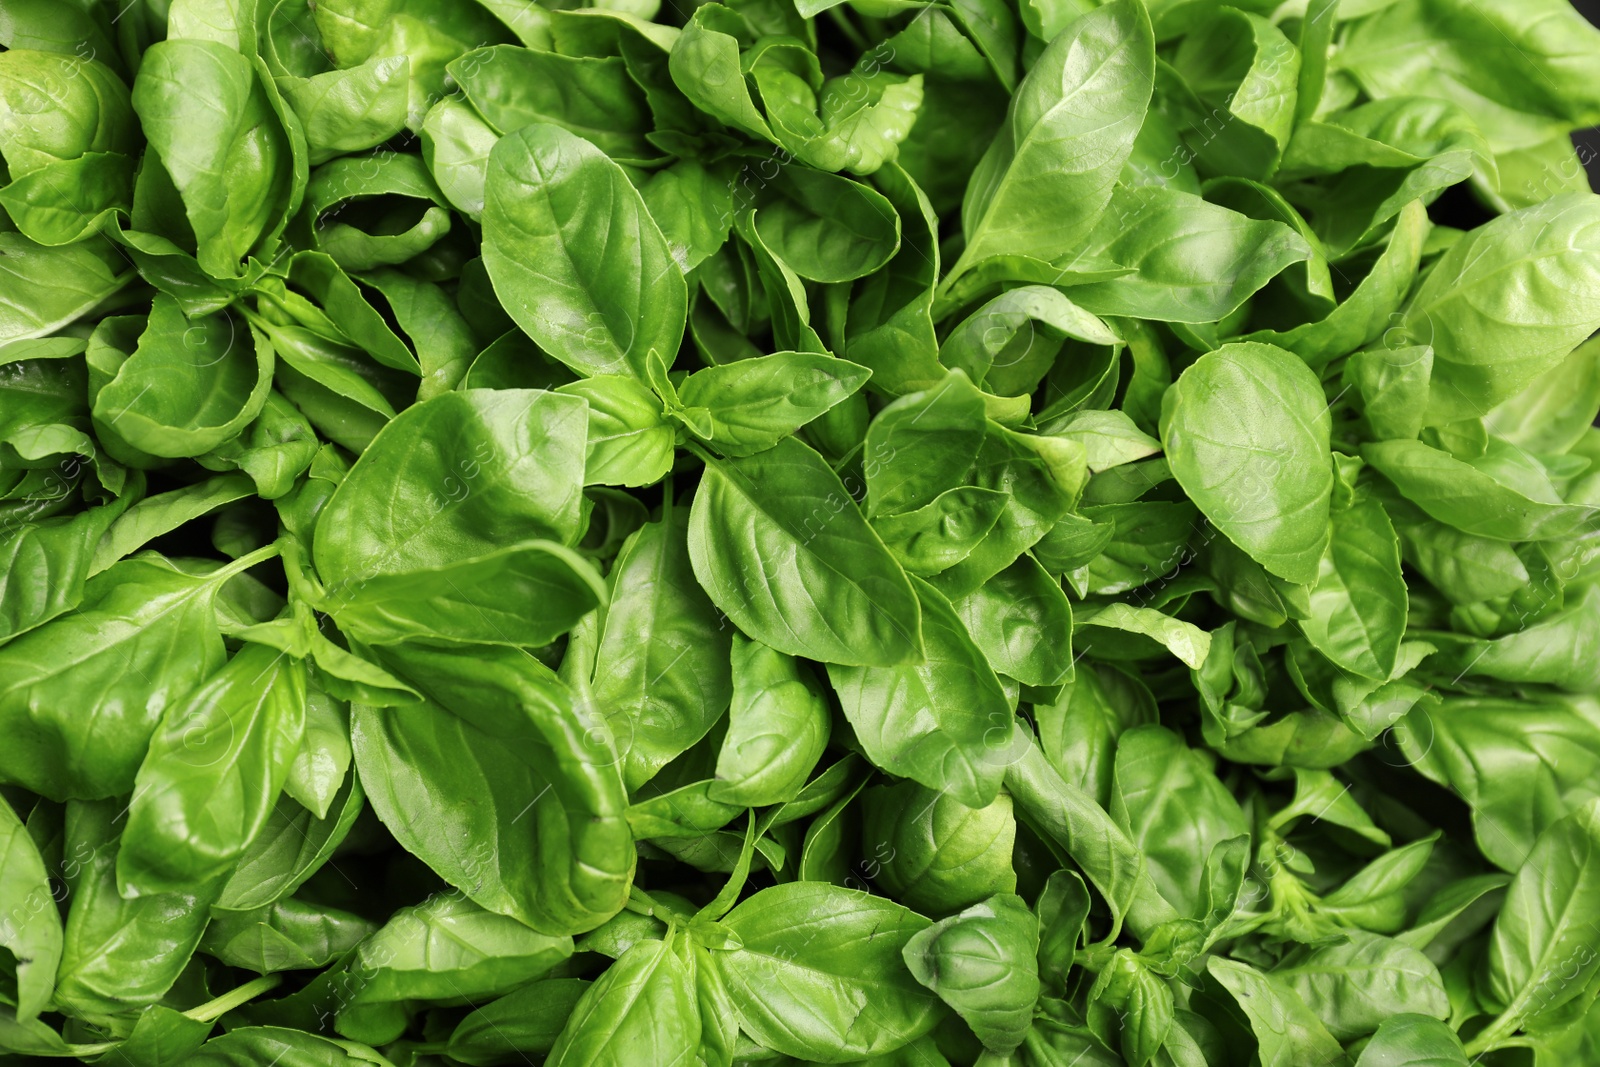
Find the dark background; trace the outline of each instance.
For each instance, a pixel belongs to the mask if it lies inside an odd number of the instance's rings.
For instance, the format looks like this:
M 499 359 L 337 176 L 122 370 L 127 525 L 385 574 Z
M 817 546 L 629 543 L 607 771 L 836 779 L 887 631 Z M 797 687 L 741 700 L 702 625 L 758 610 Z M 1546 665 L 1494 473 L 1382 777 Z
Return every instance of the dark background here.
M 1600 127 L 1575 133 L 1575 139 L 1581 148 L 1587 148 L 1588 152 L 1582 152 L 1581 157 L 1589 161 L 1587 165 L 1591 186 L 1600 192 Z M 1575 7 L 1597 25 L 1600 25 L 1600 0 L 1574 0 Z

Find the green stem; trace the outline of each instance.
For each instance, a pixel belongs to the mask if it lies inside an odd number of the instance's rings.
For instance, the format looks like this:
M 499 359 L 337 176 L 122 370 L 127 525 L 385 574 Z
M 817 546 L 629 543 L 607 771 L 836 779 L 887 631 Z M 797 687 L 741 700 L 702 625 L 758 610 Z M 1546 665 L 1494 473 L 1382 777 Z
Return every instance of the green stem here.
M 1464 1045 L 1464 1051 L 1470 1063 L 1474 1061 L 1485 1053 L 1498 1046 L 1499 1039 L 1502 1035 L 1498 1032 L 1498 1023 L 1484 1031 Z
M 246 983 L 211 1001 L 183 1013 L 187 1017 L 198 1022 L 211 1022 L 237 1007 L 278 986 L 282 980 L 279 974 L 268 974 Z
M 1521 1025 L 1520 1016 L 1525 997 L 1519 996 L 1517 1000 L 1490 1025 L 1465 1044 L 1464 1048 L 1468 1059 L 1474 1062 L 1483 1054 L 1506 1046 Z
M 695 915 L 696 920 L 716 921 L 722 919 L 735 905 L 748 877 L 758 835 L 757 818 L 752 808 L 749 812 L 745 836 L 739 858 L 728 880 L 718 895 Z
M 868 52 L 872 46 L 869 42 L 854 25 L 849 22 L 839 7 L 828 8 L 827 14 L 852 45 L 862 52 Z
M 860 453 L 864 451 L 865 441 L 863 440 L 851 448 L 837 463 L 833 464 L 832 468 L 836 474 L 840 471 L 855 457 Z
M 241 556 L 214 572 L 211 577 L 221 580 L 228 579 L 263 561 L 277 557 L 281 554 L 281 546 L 275 541 L 267 545 Z
M 660 909 L 644 890 L 635 885 L 630 887 L 628 900 L 624 905 L 624 910 L 637 914 L 656 918 Z
M 122 1041 L 114 1041 L 84 1045 L 72 1044 L 66 1045 L 73 1057 L 82 1058 L 100 1055 L 111 1051 L 121 1045 Z
M 286 533 L 276 543 L 280 545 L 286 578 L 289 586 L 296 598 L 307 603 L 315 610 L 327 610 L 327 591 L 310 571 L 302 543 L 296 538 Z
M 448 1042 L 436 1042 L 419 1043 L 406 1046 L 407 1050 L 412 1053 L 427 1055 L 444 1055 L 448 1053 L 450 1046 Z

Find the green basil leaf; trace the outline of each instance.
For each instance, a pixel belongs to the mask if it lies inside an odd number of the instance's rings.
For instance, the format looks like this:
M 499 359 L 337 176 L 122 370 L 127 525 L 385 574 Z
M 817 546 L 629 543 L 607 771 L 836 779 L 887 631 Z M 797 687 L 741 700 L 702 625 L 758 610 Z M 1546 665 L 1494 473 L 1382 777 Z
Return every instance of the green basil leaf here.
M 547 1060 L 553 1067 L 623 1065 L 639 1054 L 652 1063 L 675 1064 L 692 1062 L 702 1034 L 692 963 L 685 958 L 686 939 L 674 940 L 669 932 L 667 940 L 643 940 L 632 947 L 581 995 Z
M 1251 343 L 1226 346 L 1202 357 L 1186 370 L 1163 401 L 1161 436 L 1173 473 L 1199 508 L 1227 537 L 1273 574 L 1297 584 L 1311 584 L 1329 540 L 1329 517 L 1333 478 L 1330 460 L 1330 420 L 1317 379 L 1298 358 L 1271 346 Z M 1215 403 L 1221 395 L 1231 398 L 1228 404 Z
M 831 731 L 831 716 L 820 686 L 804 665 L 759 643 L 734 636 L 732 652 L 733 695 L 729 712 L 728 731 L 720 747 L 711 797 L 721 802 L 750 808 L 790 802 L 799 793 L 825 750 Z
M 579 715 L 571 692 L 546 668 L 522 651 L 481 646 L 468 658 L 460 650 L 407 645 L 385 654 L 384 660 L 415 683 L 429 699 L 419 706 L 383 710 L 355 707 L 352 728 L 356 765 L 376 813 L 407 848 L 483 907 L 551 934 L 571 934 L 594 928 L 622 907 L 636 858 L 623 814 L 625 799 L 616 755 L 602 721 Z M 475 811 L 481 806 L 493 811 L 492 845 L 463 851 L 457 846 L 480 835 Z M 457 829 L 441 830 L 441 819 L 453 810 Z M 448 797 L 475 796 L 473 806 L 451 804 Z
M 1271 972 L 1274 977 L 1288 983 L 1314 1011 L 1332 1034 L 1343 1040 L 1377 1030 L 1388 1018 L 1397 1014 L 1421 1015 L 1443 1020 L 1450 1014 L 1444 986 L 1436 968 L 1423 953 L 1381 936 L 1355 931 L 1343 943 L 1317 947 L 1284 963 Z
M 728 992 L 739 1015 L 741 1028 L 763 1045 L 789 1055 L 834 1060 L 869 1057 L 894 1050 L 931 1030 L 938 1020 L 937 1001 L 913 980 L 900 955 L 912 937 L 929 926 L 927 920 L 890 901 L 823 883 L 790 883 L 765 890 L 739 904 L 723 922 L 741 938 L 741 946 L 719 955 Z
M 470 390 L 439 396 L 408 409 L 384 428 L 337 488 L 319 518 L 313 551 L 317 569 L 335 594 L 370 577 L 453 563 L 497 551 L 511 541 L 540 536 L 565 544 L 577 539 L 588 409 L 582 399 L 532 390 Z
M 702 408 L 709 414 L 708 433 L 695 432 L 722 454 L 739 458 L 767 450 L 859 391 L 871 373 L 865 368 L 820 353 L 777 353 L 691 373 L 679 388 L 679 401 L 687 408 Z
M 306 711 L 306 669 L 303 663 L 266 646 L 247 644 L 220 670 L 167 711 L 138 772 L 117 863 L 117 884 L 134 896 L 180 891 L 187 886 L 209 882 L 230 870 L 266 822 L 303 737 Z
M 1019 1047 L 1029 1029 L 1040 990 L 1036 958 L 1039 942 L 1039 923 L 1022 899 L 1014 894 L 998 894 L 911 936 L 901 951 L 916 980 L 934 991 L 962 1017 L 989 1050 L 1004 1056 Z
M 921 612 L 910 582 L 863 517 L 840 480 L 816 452 L 791 437 L 755 457 L 710 463 L 696 493 L 689 529 L 689 551 L 695 574 L 712 600 L 745 633 L 780 651 L 829 663 L 889 666 L 908 661 L 921 652 Z
M 1288 1067 L 1292 1064 L 1318 1063 L 1335 1064 L 1343 1059 L 1343 1050 L 1299 995 L 1285 984 L 1241 962 L 1214 957 L 1207 963 L 1210 975 L 1230 993 L 1247 1017 L 1258 1042 L 1258 1054 L 1264 1067 Z
M 920 604 L 925 655 L 921 662 L 891 667 L 829 665 L 829 677 L 862 748 L 875 763 L 932 789 L 948 789 L 956 798 L 974 808 L 986 806 L 996 796 L 1007 761 L 1011 758 L 1012 709 L 991 666 L 966 632 L 961 619 L 945 597 L 919 579 L 912 579 Z
M 33 1022 L 49 1003 L 55 980 L 55 971 L 62 954 L 62 928 L 44 862 L 36 845 L 9 804 L 0 799 L 0 908 L 8 918 L 0 928 L 0 941 L 16 961 L 13 988 L 17 990 L 17 1020 L 22 1023 Z
M 961 210 L 966 247 L 950 274 L 951 279 L 990 255 L 1015 253 L 1050 261 L 1070 252 L 1095 224 L 1131 151 L 1150 98 L 1154 64 L 1153 42 L 1145 9 L 1134 3 L 1114 3 L 1072 22 L 1043 52 L 1017 89 L 1003 126 L 974 172 Z
M 1600 324 L 1600 303 L 1587 297 L 1600 264 L 1600 211 L 1590 197 L 1570 193 L 1501 217 L 1472 232 L 1442 257 L 1407 304 L 1401 328 L 1413 342 L 1432 345 L 1435 361 L 1427 417 L 1431 425 L 1482 415 L 1558 364 Z M 1510 292 L 1528 295 L 1508 302 Z
M 582 375 L 631 373 L 643 379 L 646 356 L 651 350 L 668 359 L 675 355 L 684 331 L 687 299 L 683 277 L 646 205 L 620 168 L 589 142 L 548 123 L 534 123 L 502 138 L 491 153 L 485 192 L 485 264 L 508 313 L 539 346 Z M 576 254 L 579 247 L 595 249 L 599 254 Z M 610 190 L 599 198 L 594 190 Z
M 728 707 L 732 689 L 728 656 L 732 634 L 696 582 L 690 563 L 693 553 L 692 531 L 686 544 L 684 509 L 674 507 L 668 516 L 643 526 L 625 541 L 607 580 L 612 600 L 605 613 L 592 674 L 592 697 L 605 714 L 620 754 L 624 781 L 631 790 L 647 781 L 666 764 L 700 740 Z

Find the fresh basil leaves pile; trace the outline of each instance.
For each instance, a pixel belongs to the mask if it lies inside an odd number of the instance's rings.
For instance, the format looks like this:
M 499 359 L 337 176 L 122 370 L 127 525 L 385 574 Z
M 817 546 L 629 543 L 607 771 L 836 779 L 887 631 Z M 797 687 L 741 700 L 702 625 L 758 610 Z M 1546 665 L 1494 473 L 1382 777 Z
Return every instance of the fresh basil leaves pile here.
M 114 1065 L 690 1065 L 864 1063 L 905 1067 L 1441 1067 L 1600 1064 L 1600 429 L 1600 208 L 1567 135 L 1600 119 L 1600 36 L 1562 0 L 753 0 L 581 7 L 507 0 L 0 0 L 0 1062 L 67 1057 Z

